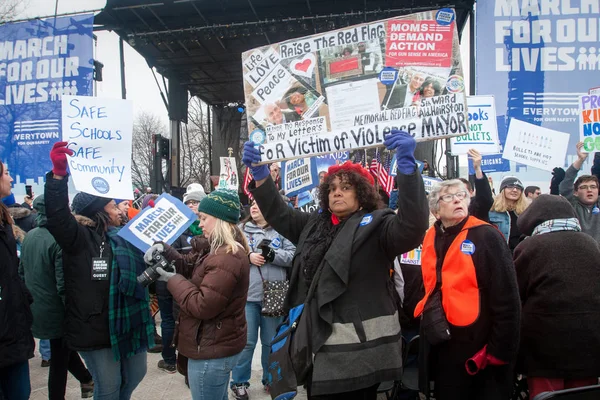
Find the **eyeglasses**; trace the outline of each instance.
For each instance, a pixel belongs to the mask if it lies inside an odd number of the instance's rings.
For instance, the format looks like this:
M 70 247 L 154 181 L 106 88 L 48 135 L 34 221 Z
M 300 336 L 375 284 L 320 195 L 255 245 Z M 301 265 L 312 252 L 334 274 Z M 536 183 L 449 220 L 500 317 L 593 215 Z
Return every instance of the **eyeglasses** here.
M 578 187 L 578 191 L 579 189 L 584 190 L 594 190 L 598 189 L 598 186 L 596 185 L 581 185 Z
M 438 201 L 442 201 L 445 203 L 449 203 L 453 201 L 454 197 L 455 197 L 460 200 L 464 200 L 467 196 L 467 192 L 465 191 L 459 191 L 459 192 L 452 194 L 448 194 L 441 196 L 440 196 Z
M 190 200 L 186 202 L 186 205 L 190 205 L 194 206 L 199 205 L 200 202 L 195 200 Z
M 517 190 L 521 191 L 523 190 L 522 187 L 518 186 L 519 185 L 510 184 L 505 187 L 505 188 L 509 190 L 517 189 Z

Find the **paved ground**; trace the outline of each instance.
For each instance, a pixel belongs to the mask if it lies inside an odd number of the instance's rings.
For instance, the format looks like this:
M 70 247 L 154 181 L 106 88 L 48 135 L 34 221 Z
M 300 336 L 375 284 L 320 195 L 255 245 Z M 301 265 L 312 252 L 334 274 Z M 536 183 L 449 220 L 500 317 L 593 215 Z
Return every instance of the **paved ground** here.
M 148 353 L 148 371 L 144 379 L 135 391 L 132 398 L 137 400 L 180 399 L 191 399 L 191 394 L 184 382 L 184 377 L 179 374 L 168 374 L 157 368 L 157 363 L 161 358 L 160 354 L 154 354 Z M 30 369 L 32 392 L 31 399 L 40 400 L 48 398 L 47 383 L 49 368 L 42 368 L 40 356 L 36 349 L 36 357 L 30 360 Z M 255 351 L 252 367 L 251 385 L 249 389 L 249 395 L 251 400 L 268 400 L 271 396 L 264 392 L 261 384 L 262 370 L 260 363 L 260 351 Z M 69 373 L 66 396 L 66 400 L 75 400 L 80 399 L 80 393 L 79 382 Z M 307 399 L 303 391 L 296 399 Z M 260 342 L 256 348 L 260 350 Z M 230 394 L 230 400 L 234 397 Z

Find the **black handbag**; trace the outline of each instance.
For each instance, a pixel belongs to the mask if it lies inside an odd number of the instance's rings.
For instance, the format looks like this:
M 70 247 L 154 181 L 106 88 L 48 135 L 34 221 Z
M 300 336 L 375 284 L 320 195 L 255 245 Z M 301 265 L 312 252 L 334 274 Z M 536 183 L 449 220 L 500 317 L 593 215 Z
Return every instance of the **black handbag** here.
M 441 286 L 442 283 L 441 270 L 436 267 L 437 284 L 425 303 L 421 319 L 421 328 L 426 339 L 431 345 L 437 345 L 451 339 L 450 327 L 443 308 Z
M 261 267 L 257 267 L 263 284 L 263 297 L 261 313 L 262 315 L 270 317 L 285 316 L 284 303 L 289 287 L 289 281 L 286 280 L 282 281 L 266 281 L 262 274 Z

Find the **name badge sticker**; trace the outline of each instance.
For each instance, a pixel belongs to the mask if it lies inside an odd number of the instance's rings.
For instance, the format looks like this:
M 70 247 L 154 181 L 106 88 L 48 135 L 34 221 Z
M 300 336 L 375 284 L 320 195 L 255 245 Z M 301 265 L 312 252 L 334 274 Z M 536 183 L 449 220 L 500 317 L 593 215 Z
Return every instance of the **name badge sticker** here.
M 372 222 L 373 218 L 371 214 L 366 214 L 361 221 L 359 225 L 362 226 L 364 226 L 369 224 Z
M 462 242 L 460 251 L 464 253 L 465 254 L 470 255 L 474 254 L 476 248 L 475 247 L 474 243 L 469 240 L 466 240 Z
M 109 259 L 106 257 L 92 257 L 92 264 L 91 277 L 93 281 L 109 281 Z
M 592 214 L 599 214 L 600 212 L 600 208 L 598 206 L 594 206 L 592 210 Z

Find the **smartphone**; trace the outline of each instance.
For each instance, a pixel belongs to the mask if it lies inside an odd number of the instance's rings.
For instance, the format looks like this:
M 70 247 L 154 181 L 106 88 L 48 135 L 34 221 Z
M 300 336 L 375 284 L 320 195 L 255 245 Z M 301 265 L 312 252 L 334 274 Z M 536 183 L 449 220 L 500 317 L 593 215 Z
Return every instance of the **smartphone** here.
M 26 195 L 30 197 L 34 196 L 33 195 L 32 190 L 32 185 L 26 185 Z

